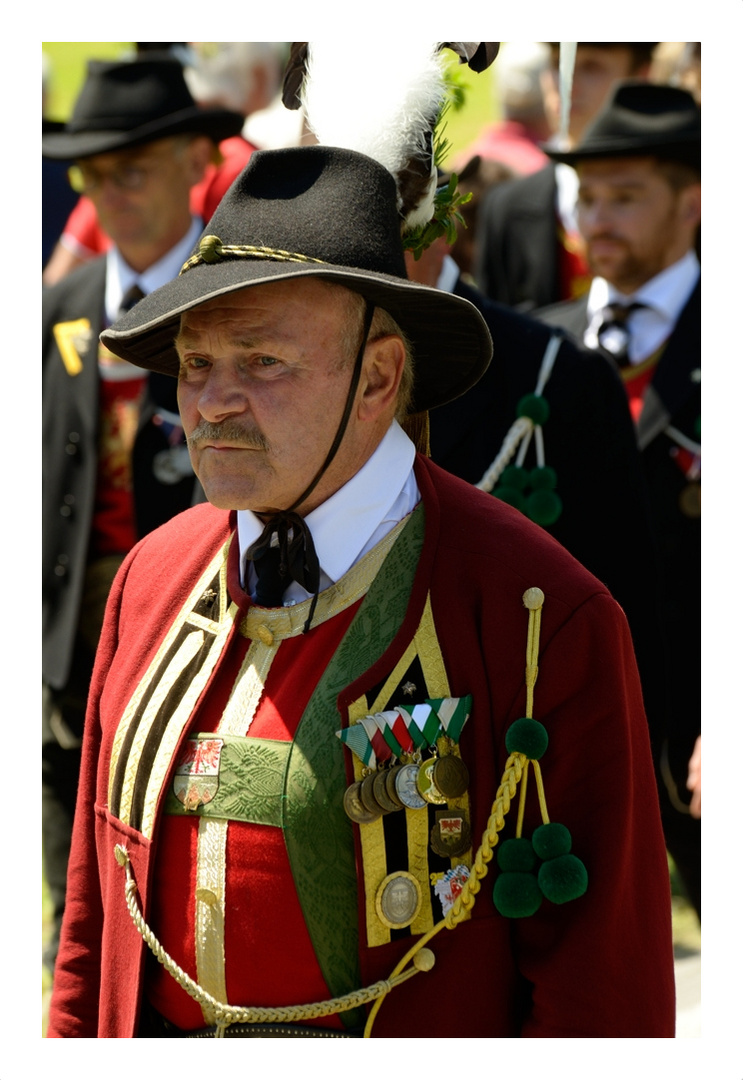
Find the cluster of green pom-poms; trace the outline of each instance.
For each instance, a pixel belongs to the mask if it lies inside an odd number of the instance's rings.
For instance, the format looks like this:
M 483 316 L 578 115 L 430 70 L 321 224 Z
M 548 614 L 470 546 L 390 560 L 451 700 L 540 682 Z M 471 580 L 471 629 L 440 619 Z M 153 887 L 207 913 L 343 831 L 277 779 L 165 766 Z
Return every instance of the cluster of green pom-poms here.
M 556 471 L 548 466 L 536 467 L 529 469 L 522 466 L 511 465 L 506 467 L 501 475 L 499 485 L 492 491 L 496 497 L 515 507 L 539 525 L 548 526 L 556 522 L 562 511 L 562 501 L 556 491 Z
M 588 880 L 587 872 L 583 862 L 570 852 L 572 842 L 569 830 L 561 823 L 548 823 L 537 828 L 530 840 L 524 837 L 505 841 L 497 848 L 497 863 L 501 872 L 495 882 L 492 899 L 500 914 L 508 918 L 525 918 L 536 913 L 544 898 L 555 904 L 562 904 L 580 897 L 586 892 Z

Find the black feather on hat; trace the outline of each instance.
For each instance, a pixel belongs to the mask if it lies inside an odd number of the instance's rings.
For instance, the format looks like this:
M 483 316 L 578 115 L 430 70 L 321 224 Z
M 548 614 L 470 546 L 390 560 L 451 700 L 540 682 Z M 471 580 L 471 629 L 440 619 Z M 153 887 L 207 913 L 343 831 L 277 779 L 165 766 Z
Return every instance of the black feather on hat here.
M 201 109 L 195 102 L 186 83 L 181 64 L 175 59 L 158 58 L 120 62 L 90 61 L 86 79 L 68 123 L 55 132 L 44 132 L 42 136 L 42 153 L 44 157 L 61 160 L 78 160 L 98 154 L 129 148 L 174 135 L 189 133 L 204 134 L 217 142 L 240 133 L 245 120 L 241 114 L 220 108 Z

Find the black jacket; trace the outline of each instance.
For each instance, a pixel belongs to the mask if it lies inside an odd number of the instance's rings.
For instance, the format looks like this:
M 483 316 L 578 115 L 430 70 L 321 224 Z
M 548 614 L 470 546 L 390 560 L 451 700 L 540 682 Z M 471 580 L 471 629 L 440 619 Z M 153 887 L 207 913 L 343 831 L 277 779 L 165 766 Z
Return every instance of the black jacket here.
M 683 310 L 663 352 L 645 397 L 637 428 L 637 438 L 648 493 L 654 541 L 660 557 L 659 586 L 660 606 L 669 675 L 665 692 L 664 712 L 671 767 L 680 791 L 684 791 L 688 761 L 700 728 L 701 704 L 700 654 L 701 644 L 701 516 L 696 513 L 695 486 L 682 467 L 689 456 L 680 453 L 678 443 L 668 431 L 669 425 L 694 443 L 701 443 L 701 284 L 697 285 Z M 587 326 L 587 297 L 577 301 L 557 304 L 538 314 L 550 326 L 562 328 L 580 341 Z
M 98 336 L 103 326 L 106 267 L 105 256 L 87 263 L 42 294 L 42 645 L 42 672 L 44 681 L 57 690 L 64 686 L 68 677 L 80 609 L 95 498 L 98 458 L 99 414 Z M 157 406 L 177 411 L 174 378 L 151 378 L 141 411 L 132 467 L 138 530 L 140 536 L 192 504 L 197 490 L 192 472 L 176 483 L 161 483 L 153 474 L 153 456 L 169 446 L 160 429 L 150 422 Z M 91 324 L 83 339 L 76 342 L 83 368 L 73 375 L 64 364 L 54 332 L 56 324 L 87 318 Z

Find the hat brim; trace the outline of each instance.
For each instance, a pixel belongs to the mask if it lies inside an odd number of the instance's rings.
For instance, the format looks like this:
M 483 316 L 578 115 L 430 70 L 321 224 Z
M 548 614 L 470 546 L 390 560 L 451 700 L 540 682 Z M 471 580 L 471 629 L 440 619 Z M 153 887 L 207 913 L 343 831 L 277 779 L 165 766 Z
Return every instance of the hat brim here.
M 245 119 L 242 114 L 222 109 L 202 109 L 198 107 L 191 107 L 128 130 L 92 130 L 76 131 L 68 124 L 61 130 L 42 133 L 42 156 L 59 160 L 76 160 L 95 155 L 138 146 L 159 139 L 186 133 L 203 134 L 218 142 L 241 133 Z
M 552 161 L 574 166 L 583 162 L 599 159 L 621 157 L 654 157 L 701 166 L 701 144 L 698 136 L 680 140 L 677 136 L 665 140 L 660 136 L 653 136 L 646 140 L 635 137 L 624 138 L 620 137 L 594 138 L 590 145 L 571 151 L 559 151 L 543 145 L 542 148 Z
M 358 292 L 390 314 L 410 340 L 414 353 L 415 377 L 411 413 L 422 412 L 454 400 L 476 384 L 490 363 L 494 346 L 487 326 L 476 306 L 458 296 L 405 279 L 352 268 L 234 259 L 214 264 L 194 266 L 174 280 L 144 298 L 135 307 L 101 335 L 101 341 L 116 355 L 146 369 L 177 376 L 178 359 L 174 344 L 183 313 L 214 298 L 250 287 L 302 277 L 320 278 Z

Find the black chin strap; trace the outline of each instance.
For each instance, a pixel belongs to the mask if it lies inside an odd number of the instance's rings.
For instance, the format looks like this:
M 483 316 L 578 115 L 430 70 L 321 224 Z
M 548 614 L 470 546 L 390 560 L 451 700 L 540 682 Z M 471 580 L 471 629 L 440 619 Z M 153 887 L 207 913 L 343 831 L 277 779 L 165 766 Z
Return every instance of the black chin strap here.
M 288 509 L 271 514 L 259 538 L 251 545 L 246 554 L 248 559 L 254 562 L 259 578 L 257 601 L 265 606 L 275 606 L 279 604 L 285 588 L 294 580 L 313 595 L 310 612 L 303 630 L 307 634 L 314 614 L 319 590 L 320 568 L 311 533 L 304 519 L 294 509 L 303 504 L 314 490 L 336 455 L 345 433 L 349 421 L 360 379 L 364 354 L 374 312 L 374 304 L 367 301 L 360 343 L 342 417 L 330 448 L 323 463 L 308 486 Z M 263 591 L 259 580 L 264 576 L 263 568 L 268 563 L 272 566 L 264 572 L 271 577 L 271 585 Z

